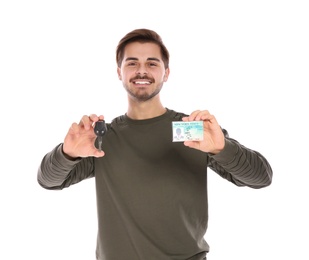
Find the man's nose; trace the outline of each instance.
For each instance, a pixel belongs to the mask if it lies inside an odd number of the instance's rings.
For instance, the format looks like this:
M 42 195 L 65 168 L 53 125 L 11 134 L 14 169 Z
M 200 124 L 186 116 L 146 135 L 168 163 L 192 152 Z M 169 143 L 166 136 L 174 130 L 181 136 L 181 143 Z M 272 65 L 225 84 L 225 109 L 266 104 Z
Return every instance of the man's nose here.
M 148 72 L 146 66 L 142 65 L 138 66 L 138 67 L 136 71 L 136 74 L 141 75 L 146 75 Z

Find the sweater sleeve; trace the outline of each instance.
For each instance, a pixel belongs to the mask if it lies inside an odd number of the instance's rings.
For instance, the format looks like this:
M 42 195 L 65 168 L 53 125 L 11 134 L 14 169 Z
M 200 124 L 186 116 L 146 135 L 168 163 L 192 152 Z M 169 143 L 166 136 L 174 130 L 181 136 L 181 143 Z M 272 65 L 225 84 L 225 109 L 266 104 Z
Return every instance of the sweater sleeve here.
M 37 178 L 39 185 L 46 189 L 56 190 L 60 190 L 69 186 L 77 183 L 85 179 L 90 178 L 94 176 L 93 157 L 83 158 L 79 158 L 75 160 L 71 160 L 66 157 L 65 156 L 62 150 L 62 144 L 60 144 L 51 151 L 44 156 L 38 169 Z
M 240 144 L 235 140 L 228 137 L 228 133 L 224 129 L 225 139 L 225 146 L 223 150 L 218 154 L 214 155 L 210 155 L 209 168 L 224 178 L 238 186 L 246 186 L 257 189 L 269 186 L 271 183 L 273 174 L 272 169 L 265 157 L 258 152 L 250 149 Z

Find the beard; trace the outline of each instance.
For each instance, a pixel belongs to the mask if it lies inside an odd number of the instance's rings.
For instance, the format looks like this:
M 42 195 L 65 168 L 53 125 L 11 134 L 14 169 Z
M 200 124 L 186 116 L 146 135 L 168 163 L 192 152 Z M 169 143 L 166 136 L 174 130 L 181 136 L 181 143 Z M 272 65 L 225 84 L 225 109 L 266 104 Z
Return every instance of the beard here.
M 158 94 L 159 94 L 163 86 L 163 82 L 159 83 L 154 90 L 150 92 L 147 88 L 148 87 L 135 89 L 134 88 L 130 89 L 130 87 L 124 83 L 123 84 L 123 85 L 130 97 L 132 97 L 135 101 L 140 102 L 144 102 L 149 100 L 156 96 Z M 146 79 L 144 78 L 138 77 L 140 78 L 135 78 L 138 79 Z M 152 79 L 152 83 L 155 83 L 154 80 L 155 79 Z M 129 81 L 132 82 L 133 80 Z

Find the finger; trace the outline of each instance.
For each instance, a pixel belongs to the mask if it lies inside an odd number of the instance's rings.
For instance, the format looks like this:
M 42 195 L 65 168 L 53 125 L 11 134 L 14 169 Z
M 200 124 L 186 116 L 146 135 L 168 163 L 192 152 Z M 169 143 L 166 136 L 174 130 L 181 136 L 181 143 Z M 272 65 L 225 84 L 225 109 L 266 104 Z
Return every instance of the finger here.
M 192 112 L 189 116 L 185 117 L 182 118 L 183 121 L 200 121 L 203 114 L 208 113 L 210 113 L 206 110 L 202 111 L 200 110 L 196 110 Z
M 198 121 L 208 120 L 211 115 L 208 110 L 205 110 L 201 111 L 196 115 L 195 120 Z
M 196 149 L 199 149 L 200 144 L 198 143 L 200 142 L 194 141 L 185 141 L 184 144 L 185 146 Z
M 196 110 L 194 111 L 189 115 L 188 120 L 189 121 L 193 121 L 197 119 L 195 119 L 196 117 L 200 112 L 200 110 Z
M 217 123 L 215 116 L 211 114 L 207 113 L 208 114 L 202 114 L 200 118 L 200 120 L 204 121 L 208 121 L 213 123 Z
M 96 149 L 93 156 L 97 158 L 102 157 L 105 155 L 104 151 L 100 151 Z
M 182 121 L 186 122 L 189 121 L 189 117 L 187 115 L 186 117 L 182 117 Z
M 79 125 L 77 123 L 73 123 L 70 128 L 69 131 L 70 132 L 73 134 L 79 134 Z
M 94 123 L 100 120 L 104 120 L 104 116 L 103 115 L 97 116 L 96 114 L 92 114 L 89 116 L 92 122 L 92 125 L 94 125 Z
M 91 127 L 93 122 L 89 116 L 85 115 L 84 115 L 81 120 L 80 122 L 80 126 L 82 126 L 87 130 L 89 130 Z M 94 115 L 91 116 L 94 117 Z
M 89 118 L 92 122 L 95 122 L 99 120 L 99 117 L 95 114 L 91 114 L 90 113 Z

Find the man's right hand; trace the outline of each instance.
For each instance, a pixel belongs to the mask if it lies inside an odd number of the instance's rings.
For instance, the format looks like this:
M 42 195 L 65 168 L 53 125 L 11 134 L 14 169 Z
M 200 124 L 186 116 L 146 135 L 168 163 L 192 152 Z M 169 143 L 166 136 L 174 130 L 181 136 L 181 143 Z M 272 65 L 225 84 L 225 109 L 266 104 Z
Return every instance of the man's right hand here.
M 92 156 L 96 157 L 100 157 L 104 156 L 104 152 L 97 149 L 94 144 L 96 137 L 94 130 L 94 123 L 100 120 L 105 120 L 103 115 L 98 116 L 94 114 L 89 115 L 91 116 L 84 115 L 78 124 L 74 122 L 71 126 L 64 140 L 63 147 L 63 151 L 67 156 L 71 158 L 86 157 Z

